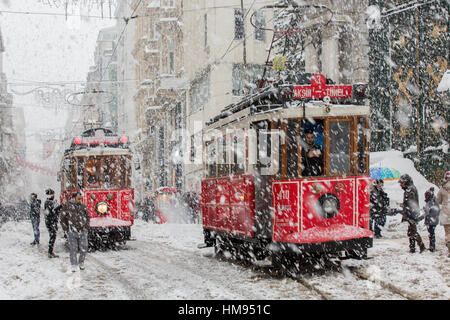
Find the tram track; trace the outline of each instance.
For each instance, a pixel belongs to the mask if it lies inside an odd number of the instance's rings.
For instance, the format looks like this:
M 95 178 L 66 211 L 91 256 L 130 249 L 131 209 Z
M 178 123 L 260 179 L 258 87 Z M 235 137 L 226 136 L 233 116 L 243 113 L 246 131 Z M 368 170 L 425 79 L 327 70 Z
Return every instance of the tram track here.
M 280 279 L 285 278 L 289 278 L 296 281 L 304 287 L 321 297 L 322 300 L 331 300 L 342 299 L 342 297 L 335 295 L 338 291 L 344 292 L 347 290 L 338 288 L 340 287 L 344 288 L 353 282 L 349 278 L 348 272 L 352 275 L 354 283 L 361 281 L 365 281 L 369 284 L 363 286 L 363 288 L 352 287 L 354 299 L 372 299 L 375 294 L 380 298 L 415 300 L 421 298 L 410 294 L 390 283 L 379 279 L 373 279 L 363 268 L 362 270 L 355 267 L 342 267 L 339 263 L 333 268 L 327 267 L 311 272 L 313 268 L 309 267 L 307 271 L 299 271 L 293 272 L 290 270 L 281 269 L 270 266 L 261 266 L 245 260 L 238 260 L 231 258 L 227 258 L 222 255 L 218 258 L 229 263 L 238 264 L 242 266 L 250 267 L 253 272 L 258 273 L 266 277 L 270 277 Z M 335 285 L 325 289 L 323 283 L 335 283 Z M 329 276 L 333 280 L 324 279 Z M 344 275 L 346 269 L 348 273 Z M 371 290 L 376 290 L 376 292 L 371 292 Z
M 256 299 L 263 300 L 268 298 L 265 294 L 253 291 L 248 293 L 245 288 L 245 282 L 235 276 L 228 275 L 230 269 L 226 266 L 217 261 L 217 265 L 213 266 L 209 263 L 205 264 L 202 260 L 209 257 L 182 250 L 160 244 L 157 245 L 165 252 L 170 252 L 170 255 L 166 255 L 165 259 L 161 259 L 161 255 L 153 250 L 146 250 L 139 248 L 134 248 L 135 251 L 139 252 L 140 260 L 137 265 L 143 270 L 148 270 L 150 264 L 157 270 L 161 270 L 170 268 L 174 268 L 184 274 L 181 280 L 192 287 L 193 294 L 208 294 L 207 298 L 216 298 L 215 296 L 203 292 L 211 290 L 213 291 L 217 289 L 227 296 L 233 299 Z M 269 284 L 272 288 L 278 286 L 279 284 L 268 279 Z M 194 263 L 186 263 L 187 259 Z M 250 282 L 255 282 L 255 279 L 250 279 Z M 234 275 L 235 270 L 230 272 Z M 183 257 L 181 262 L 179 257 Z M 198 283 L 203 283 L 200 287 Z
M 362 280 L 365 280 L 373 282 L 387 290 L 408 300 L 418 300 L 422 298 L 418 296 L 408 293 L 401 289 L 391 283 L 378 279 L 374 281 L 370 276 L 365 270 L 361 270 L 354 267 L 347 267 L 350 272 L 358 278 Z

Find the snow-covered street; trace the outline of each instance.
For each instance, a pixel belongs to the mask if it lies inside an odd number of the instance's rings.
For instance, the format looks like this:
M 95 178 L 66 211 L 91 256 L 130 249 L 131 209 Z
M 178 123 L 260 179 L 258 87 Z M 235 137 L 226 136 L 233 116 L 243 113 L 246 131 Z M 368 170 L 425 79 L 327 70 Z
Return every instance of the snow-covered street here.
M 134 241 L 130 241 L 118 251 L 97 251 L 87 255 L 86 270 L 73 273 L 69 271 L 69 254 L 59 233 L 55 251 L 60 257 L 56 259 L 47 258 L 47 234 L 45 226 L 41 225 L 41 245 L 37 248 L 29 245 L 32 238 L 31 225 L 28 221 L 5 223 L 0 229 L 1 246 L 0 251 L 0 299 L 78 299 L 82 300 L 97 299 L 240 299 L 247 300 L 279 299 L 312 300 L 323 299 L 450 299 L 450 267 L 444 246 L 442 229 L 437 229 L 437 251 L 412 254 L 408 253 L 406 227 L 394 218 L 388 220 L 385 231 L 386 239 L 375 239 L 373 248 L 369 250 L 369 256 L 374 258 L 364 261 L 343 261 L 341 270 L 322 269 L 313 274 L 300 274 L 293 276 L 274 274 L 268 266 L 248 266 L 230 259 L 218 259 L 211 248 L 197 250 L 197 244 L 202 242 L 201 224 L 153 224 L 137 220 L 133 230 Z M 425 240 L 427 232 L 423 229 L 421 233 Z

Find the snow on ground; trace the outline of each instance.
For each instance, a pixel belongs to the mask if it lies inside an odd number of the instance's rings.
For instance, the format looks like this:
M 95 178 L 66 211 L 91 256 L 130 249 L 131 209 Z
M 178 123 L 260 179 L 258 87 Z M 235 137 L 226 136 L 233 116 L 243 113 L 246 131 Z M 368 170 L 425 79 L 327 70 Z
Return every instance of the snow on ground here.
M 72 274 L 69 270 L 69 253 L 62 238 L 58 237 L 55 252 L 61 256 L 56 259 L 48 259 L 46 254 L 48 237 L 45 227 L 41 225 L 41 244 L 39 248 L 30 246 L 32 238 L 30 221 L 9 222 L 0 227 L 0 299 L 121 299 L 296 299 L 322 299 L 320 295 L 306 288 L 290 277 L 274 277 L 254 270 L 248 267 L 215 258 L 211 248 L 198 249 L 197 245 L 203 241 L 201 224 L 167 224 L 159 225 L 137 220 L 133 229 L 133 236 L 137 240 L 128 242 L 124 250 L 87 253 L 86 270 Z M 369 275 L 369 281 L 357 279 L 345 267 L 342 272 L 330 271 L 306 277 L 309 282 L 325 293 L 328 299 L 403 299 L 404 297 L 378 287 L 380 283 L 392 284 L 410 297 L 420 299 L 450 299 L 450 265 L 444 245 L 442 226 L 437 229 L 437 251 L 412 254 L 408 253 L 408 243 L 405 224 L 398 225 L 398 219 L 394 217 L 389 219 L 383 232 L 384 239 L 374 239 L 374 247 L 369 250 L 370 261 L 344 261 L 343 265 L 349 268 L 356 267 Z M 426 231 L 419 227 L 422 237 L 426 240 Z

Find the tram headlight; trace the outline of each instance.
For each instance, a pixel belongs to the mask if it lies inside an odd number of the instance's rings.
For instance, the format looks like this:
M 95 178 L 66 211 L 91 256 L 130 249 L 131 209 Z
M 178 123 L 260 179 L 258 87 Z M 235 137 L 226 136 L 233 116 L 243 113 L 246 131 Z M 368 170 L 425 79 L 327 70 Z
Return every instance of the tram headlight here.
M 322 195 L 319 199 L 320 206 L 321 212 L 322 217 L 327 218 L 331 218 L 335 216 L 336 216 L 339 211 L 340 207 L 340 202 L 337 196 L 331 193 L 327 193 Z
M 96 212 L 100 215 L 106 215 L 109 211 L 109 205 L 105 202 L 98 202 L 96 206 Z

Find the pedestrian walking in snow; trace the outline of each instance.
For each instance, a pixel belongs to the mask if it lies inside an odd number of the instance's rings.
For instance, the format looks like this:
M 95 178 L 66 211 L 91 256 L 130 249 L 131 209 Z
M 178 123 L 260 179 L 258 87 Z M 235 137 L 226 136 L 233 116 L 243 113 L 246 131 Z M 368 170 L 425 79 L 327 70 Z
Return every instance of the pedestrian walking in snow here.
M 51 189 L 47 189 L 45 193 L 49 196 L 44 203 L 44 207 L 45 223 L 49 233 L 49 237 L 48 258 L 57 258 L 58 256 L 54 254 L 53 250 L 57 234 L 59 217 L 58 216 L 60 207 L 55 197 L 55 192 Z
M 404 221 L 408 222 L 408 229 L 407 234 L 409 238 L 409 244 L 410 252 L 413 253 L 415 252 L 416 241 L 419 246 L 421 253 L 426 249 L 421 237 L 417 230 L 417 224 L 420 220 L 420 211 L 418 194 L 417 189 L 414 185 L 411 177 L 407 174 L 404 174 L 400 177 L 399 182 L 401 187 L 404 191 L 403 202 L 401 205 L 403 207 L 402 214 L 403 215 L 402 222 Z
M 384 183 L 382 179 L 377 179 L 374 183 L 370 195 L 370 230 L 374 232 L 376 238 L 381 238 L 381 226 L 384 226 L 386 221 L 386 216 L 388 212 L 389 202 L 389 198 L 387 194 L 383 189 L 383 185 Z
M 445 233 L 445 240 L 448 251 L 448 256 L 450 259 L 450 194 L 450 171 L 447 171 L 444 176 L 444 182 L 442 188 L 438 191 L 436 199 L 437 203 L 441 205 L 440 224 L 444 227 Z
M 34 237 L 34 241 L 29 244 L 34 245 L 38 245 L 40 240 L 40 233 L 39 228 L 40 220 L 41 200 L 39 199 L 38 198 L 36 193 L 31 193 L 30 198 L 30 209 L 29 214 L 32 225 Z
M 60 218 L 60 222 L 63 229 L 67 234 L 70 251 L 70 260 L 72 268 L 72 272 L 75 272 L 78 266 L 80 270 L 84 270 L 84 263 L 88 248 L 88 233 L 90 222 L 90 217 L 86 207 L 82 202 L 82 196 L 80 192 L 77 192 L 72 195 L 72 198 L 61 206 Z
M 435 197 L 434 192 L 434 188 L 432 187 L 425 192 L 425 199 L 424 214 L 425 224 L 427 227 L 429 234 L 429 250 L 434 253 L 435 250 L 435 228 L 439 223 L 439 219 L 440 209 Z

